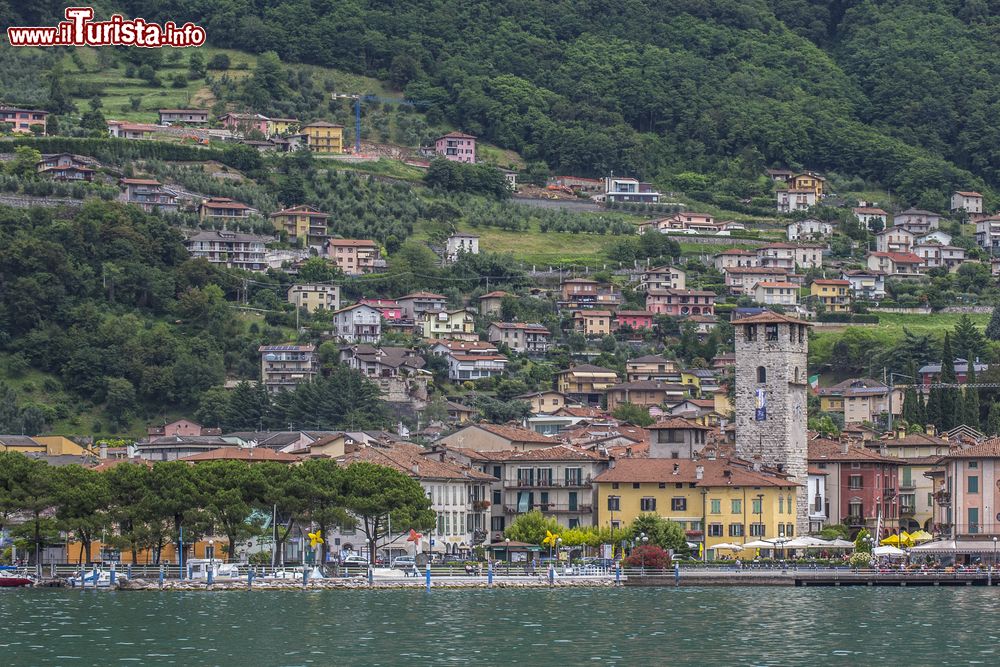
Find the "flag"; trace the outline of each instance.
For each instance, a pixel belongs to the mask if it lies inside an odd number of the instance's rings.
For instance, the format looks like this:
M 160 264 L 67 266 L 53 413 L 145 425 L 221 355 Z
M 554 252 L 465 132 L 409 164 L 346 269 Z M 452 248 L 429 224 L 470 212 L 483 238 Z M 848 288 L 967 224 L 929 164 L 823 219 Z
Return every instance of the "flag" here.
M 808 381 L 809 385 L 812 390 L 814 394 L 818 393 L 819 383 L 819 375 L 817 374 L 815 375 L 809 376 Z

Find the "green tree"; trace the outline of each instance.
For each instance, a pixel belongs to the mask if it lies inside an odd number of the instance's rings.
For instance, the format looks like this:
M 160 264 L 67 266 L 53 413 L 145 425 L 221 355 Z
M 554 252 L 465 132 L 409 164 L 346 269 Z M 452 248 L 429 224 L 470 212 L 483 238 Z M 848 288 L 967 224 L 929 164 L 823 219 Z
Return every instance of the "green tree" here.
M 970 361 L 980 357 L 985 353 L 985 340 L 982 332 L 979 331 L 968 314 L 963 314 L 954 329 L 953 349 L 957 351 L 957 355 Z
M 213 526 L 225 534 L 227 541 L 226 552 L 229 558 L 234 558 L 239 544 L 251 536 L 259 534 L 261 521 L 251 517 L 251 510 L 265 497 L 265 482 L 257 465 L 235 460 L 222 460 L 199 463 L 194 467 L 194 483 L 199 497 L 203 499 L 203 506 Z
M 123 462 L 112 467 L 103 473 L 108 485 L 110 518 L 118 530 L 113 532 L 110 542 L 122 549 L 130 551 L 133 563 L 137 563 L 139 549 L 149 545 L 146 517 L 146 508 L 144 502 L 150 487 L 151 468 L 141 463 Z
M 977 429 L 981 429 L 980 402 L 980 393 L 978 388 L 971 386 L 965 387 L 963 404 L 962 423 Z M 975 367 L 975 363 L 971 358 L 968 362 L 968 366 L 967 385 L 973 385 L 977 383 Z
M 940 389 L 940 422 L 939 426 L 941 430 L 949 430 L 955 426 L 957 414 L 959 390 L 952 387 L 945 387 Z M 939 381 L 943 384 L 953 384 L 957 382 L 954 364 L 954 355 L 949 332 L 945 332 L 942 355 L 942 363 Z
M 91 561 L 91 547 L 95 539 L 109 527 L 108 507 L 112 501 L 107 477 L 100 472 L 77 465 L 70 465 L 55 469 L 52 474 L 56 517 L 64 529 L 74 535 L 81 545 L 78 563 L 88 565 Z
M 435 513 L 430 508 L 430 502 L 420 484 L 405 474 L 392 468 L 365 462 L 355 462 L 343 469 L 343 507 L 357 519 L 358 526 L 364 534 L 372 564 L 378 551 L 379 541 L 387 536 L 390 523 L 394 525 L 396 531 L 431 529 L 435 523 Z
M 643 427 L 650 425 L 656 421 L 650 416 L 649 409 L 635 404 L 626 402 L 617 405 L 612 412 L 612 416 L 616 419 L 638 426 Z
M 24 178 L 29 177 L 33 177 L 37 172 L 37 165 L 42 159 L 41 153 L 37 150 L 28 146 L 19 146 L 14 149 L 14 158 L 6 164 L 6 173 Z
M 330 545 L 326 541 L 326 537 L 332 527 L 336 525 L 346 529 L 356 526 L 356 518 L 347 513 L 344 504 L 346 469 L 339 466 L 332 459 L 310 459 L 295 467 L 288 482 L 295 488 L 291 499 L 295 506 L 289 507 L 289 517 L 300 516 L 303 521 L 317 528 L 325 540 L 320 546 L 319 562 L 325 564 Z M 286 538 L 291 526 L 285 532 Z M 285 503 L 289 502 L 286 494 Z
M 201 510 L 203 503 L 193 467 L 189 463 L 177 461 L 155 463 L 152 469 L 149 481 L 149 491 L 144 504 L 152 529 L 151 539 L 154 543 L 155 559 L 159 563 L 159 548 L 164 537 L 174 540 L 180 554 L 181 529 L 185 527 L 184 542 L 190 544 L 198 537 L 203 519 Z M 168 526 L 163 526 L 163 522 L 167 522 Z
M 197 49 L 193 49 L 189 58 L 188 66 L 189 77 L 193 80 L 201 79 L 205 77 L 206 71 L 205 59 L 201 52 Z
M 996 304 L 993 309 L 990 320 L 985 330 L 985 337 L 992 341 L 1000 341 L 1000 304 Z
M 1000 435 L 1000 402 L 993 402 L 990 406 L 986 424 L 986 431 L 987 435 L 994 436 Z
M 672 549 L 677 550 L 683 548 L 686 543 L 684 531 L 680 524 L 666 519 L 656 514 L 650 513 L 644 513 L 637 516 L 633 521 L 630 527 L 633 539 L 639 544 L 640 535 L 644 534 L 649 537 L 649 543 L 668 550 Z
M 546 531 L 556 534 L 562 533 L 563 529 L 554 517 L 545 517 L 539 510 L 532 510 L 525 513 L 519 514 L 504 531 L 505 538 L 515 541 L 539 545 L 546 536 Z
M 127 425 L 132 418 L 137 405 L 135 388 L 130 380 L 123 378 L 106 378 L 106 411 L 116 427 Z

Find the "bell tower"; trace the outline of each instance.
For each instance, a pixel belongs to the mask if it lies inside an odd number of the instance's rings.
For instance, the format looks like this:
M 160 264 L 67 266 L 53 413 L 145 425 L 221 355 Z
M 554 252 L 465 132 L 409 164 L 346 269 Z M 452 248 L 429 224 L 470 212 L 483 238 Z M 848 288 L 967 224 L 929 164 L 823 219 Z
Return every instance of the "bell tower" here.
M 736 452 L 739 456 L 748 460 L 762 461 L 764 465 L 780 469 L 799 485 L 796 496 L 796 535 L 808 533 L 807 452 L 807 385 L 808 323 L 792 317 L 768 311 L 760 314 L 733 320 L 736 353 L 735 402 Z

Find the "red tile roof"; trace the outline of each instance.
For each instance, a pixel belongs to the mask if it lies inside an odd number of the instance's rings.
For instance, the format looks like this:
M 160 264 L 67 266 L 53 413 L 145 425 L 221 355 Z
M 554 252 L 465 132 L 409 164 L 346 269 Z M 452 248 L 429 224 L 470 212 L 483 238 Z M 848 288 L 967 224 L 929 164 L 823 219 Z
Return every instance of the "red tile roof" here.
M 505 439 L 515 442 L 524 442 L 553 444 L 556 442 L 553 438 L 541 434 L 535 431 L 518 426 L 508 425 L 500 425 L 483 423 L 470 426 L 469 428 L 479 428 Z
M 787 315 L 781 314 L 771 311 L 736 319 L 731 323 L 734 325 L 756 324 L 769 323 L 782 323 L 799 324 L 811 327 L 810 323 Z
M 712 428 L 678 417 L 671 417 L 659 421 L 654 424 L 647 427 L 647 430 L 669 430 L 688 429 L 710 431 Z
M 594 482 L 601 483 L 617 482 L 634 483 L 672 482 L 683 483 L 693 483 L 698 487 L 751 486 L 756 487 L 761 486 L 790 488 L 801 485 L 788 479 L 762 471 L 758 472 L 733 463 L 728 459 L 657 459 L 653 458 L 639 459 L 618 459 L 614 467 L 595 478 Z M 697 479 L 697 467 L 702 467 L 702 479 Z
M 180 458 L 181 461 L 196 462 L 220 460 L 237 460 L 250 462 L 263 461 L 271 461 L 283 463 L 294 463 L 302 459 L 298 456 L 281 452 L 265 447 L 243 448 L 234 446 L 232 447 L 224 447 Z
M 490 475 L 453 461 L 443 461 L 436 459 L 424 448 L 414 444 L 398 442 L 389 447 L 366 446 L 337 458 L 338 462 L 347 465 L 357 462 L 366 462 L 393 468 L 417 479 L 435 479 L 489 481 L 496 480 Z

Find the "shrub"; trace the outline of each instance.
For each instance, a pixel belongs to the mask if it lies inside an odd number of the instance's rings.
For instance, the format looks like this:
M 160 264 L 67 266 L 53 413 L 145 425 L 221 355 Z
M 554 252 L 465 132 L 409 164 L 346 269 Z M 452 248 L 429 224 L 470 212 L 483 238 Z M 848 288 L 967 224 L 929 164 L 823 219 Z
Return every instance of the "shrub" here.
M 625 564 L 630 567 L 645 567 L 653 569 L 664 569 L 670 566 L 671 560 L 668 552 L 659 546 L 653 545 L 644 545 L 635 547 L 625 561 Z

